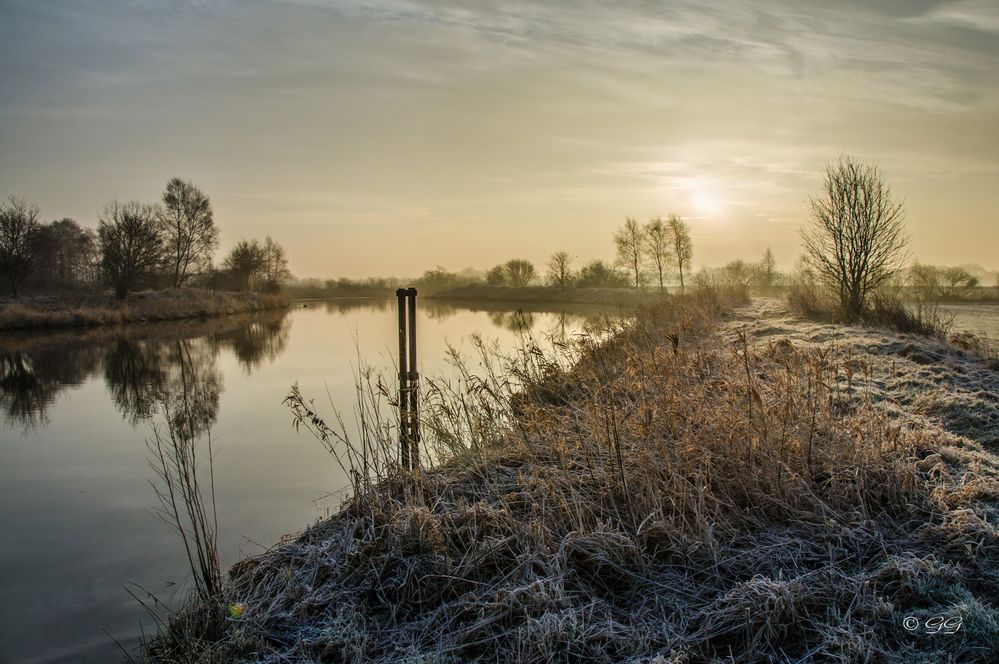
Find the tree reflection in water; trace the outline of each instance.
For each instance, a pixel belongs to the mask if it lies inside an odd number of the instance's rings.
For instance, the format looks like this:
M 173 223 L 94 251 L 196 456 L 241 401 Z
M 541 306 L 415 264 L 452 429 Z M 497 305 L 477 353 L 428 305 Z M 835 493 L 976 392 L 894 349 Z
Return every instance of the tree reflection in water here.
M 184 436 L 195 436 L 209 428 L 216 420 L 224 381 L 216 362 L 220 351 L 229 349 L 248 372 L 277 357 L 285 348 L 290 330 L 286 312 L 268 312 L 251 317 L 235 316 L 204 321 L 187 321 L 113 330 L 77 331 L 0 337 L 0 409 L 8 426 L 26 431 L 47 425 L 47 409 L 61 392 L 81 384 L 90 376 L 102 376 L 116 408 L 132 426 L 147 420 L 162 410 L 169 413 L 170 427 L 181 427 Z
M 0 336 L 0 409 L 9 427 L 26 431 L 47 425 L 47 410 L 59 394 L 93 376 L 102 376 L 116 408 L 133 426 L 154 416 L 163 408 L 188 422 L 191 436 L 201 432 L 215 422 L 224 383 L 216 362 L 221 351 L 232 352 L 245 372 L 251 373 L 278 357 L 287 347 L 291 319 L 284 310 L 195 321 L 166 322 L 118 329 L 96 329 Z M 528 306 L 512 311 L 501 303 L 455 303 L 421 297 L 419 308 L 422 315 L 441 323 L 463 311 L 484 311 L 495 326 L 519 334 L 533 334 L 565 343 L 568 330 L 583 328 L 603 314 L 599 308 L 576 305 L 569 307 Z M 299 306 L 344 315 L 359 309 L 383 313 L 395 310 L 395 298 L 361 298 L 308 303 Z M 537 330 L 540 311 L 557 314 L 549 328 Z

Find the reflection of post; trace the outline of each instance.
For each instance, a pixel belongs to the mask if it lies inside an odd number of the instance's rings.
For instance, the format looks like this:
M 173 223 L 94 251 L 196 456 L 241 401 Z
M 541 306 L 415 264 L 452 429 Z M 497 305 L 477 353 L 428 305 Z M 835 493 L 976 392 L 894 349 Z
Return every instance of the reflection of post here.
M 398 309 L 399 363 L 399 430 L 400 462 L 405 469 L 410 466 L 409 452 L 408 382 L 409 378 L 407 364 L 408 358 L 406 350 L 407 338 L 406 289 L 397 289 Z
M 418 396 L 419 378 L 417 359 L 416 321 L 416 303 L 417 289 L 410 287 L 407 291 L 409 322 L 409 370 L 409 453 L 411 468 L 419 467 L 419 444 L 420 440 Z

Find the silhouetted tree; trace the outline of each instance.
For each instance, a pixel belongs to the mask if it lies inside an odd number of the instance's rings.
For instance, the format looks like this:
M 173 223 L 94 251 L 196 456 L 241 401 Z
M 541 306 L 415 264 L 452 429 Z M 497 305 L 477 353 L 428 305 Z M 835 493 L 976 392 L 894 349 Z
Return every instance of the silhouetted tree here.
M 681 292 L 685 290 L 684 277 L 684 270 L 689 268 L 693 253 L 692 243 L 687 225 L 677 214 L 670 214 L 667 223 L 675 263 L 678 269 L 681 288 Z
M 941 280 L 947 296 L 957 298 L 965 295 L 979 285 L 979 279 L 963 267 L 946 267 L 941 270 Z
M 433 293 L 468 285 L 477 281 L 474 277 L 449 271 L 444 266 L 437 266 L 433 269 L 425 271 L 423 275 L 415 281 L 415 285 L 422 293 Z M 386 282 L 385 289 L 390 288 Z
M 915 262 L 909 269 L 908 280 L 913 290 L 913 294 L 918 302 L 929 302 L 938 299 L 942 294 L 940 270 L 934 266 L 922 264 Z
M 219 232 L 214 223 L 212 208 L 208 197 L 190 181 L 186 182 L 174 177 L 168 182 L 162 197 L 165 257 L 170 269 L 173 285 L 180 288 L 194 271 L 203 270 L 209 265 L 213 254 L 218 245 Z
M 265 268 L 267 259 L 264 247 L 255 239 L 251 240 L 241 239 L 233 248 L 223 262 L 223 266 L 230 274 L 237 290 L 248 290 L 255 281 L 260 278 Z
M 272 289 L 280 288 L 281 281 L 291 276 L 288 266 L 288 262 L 284 248 L 268 236 L 264 240 L 263 248 L 264 264 L 262 269 L 263 277 L 267 286 Z
M 522 259 L 511 259 L 504 264 L 504 269 L 506 276 L 507 283 L 511 286 L 516 287 L 525 287 L 533 280 L 536 275 L 535 267 L 529 261 Z
M 633 284 L 636 289 L 641 286 L 643 279 L 642 267 L 644 260 L 644 249 L 643 232 L 636 220 L 628 216 L 623 227 L 613 236 L 617 250 L 618 263 L 626 267 L 633 276 Z
M 485 279 L 487 285 L 498 286 L 502 286 L 507 284 L 507 276 L 506 271 L 503 265 L 497 265 L 486 272 Z
M 40 227 L 38 221 L 39 209 L 36 205 L 21 198 L 10 196 L 6 202 L 0 204 L 0 277 L 8 283 L 12 296 L 17 297 L 17 288 L 31 272 L 33 255 L 36 248 L 36 237 Z
M 595 260 L 581 268 L 576 279 L 576 286 L 592 288 L 620 288 L 629 287 L 629 278 L 601 260 Z
M 774 287 L 777 278 L 776 263 L 774 255 L 769 246 L 765 251 L 758 266 L 758 272 L 760 285 L 765 291 L 769 291 Z
M 64 284 L 89 280 L 92 276 L 91 266 L 99 260 L 96 233 L 91 229 L 81 227 L 76 221 L 66 218 L 40 226 L 36 239 L 35 260 L 35 272 L 46 276 L 48 280 Z
M 661 291 L 665 288 L 664 277 L 673 259 L 672 247 L 670 242 L 669 231 L 660 218 L 656 217 L 648 222 L 644 228 L 645 239 L 645 248 L 651 263 L 656 270 Z
M 133 201 L 122 203 L 114 201 L 105 207 L 100 216 L 98 230 L 102 269 L 107 282 L 114 290 L 115 297 L 122 299 L 131 291 L 150 282 L 162 266 L 163 258 L 163 234 L 159 211 L 156 207 Z
M 564 251 L 560 251 L 553 254 L 549 260 L 548 265 L 548 271 L 547 275 L 549 284 L 564 289 L 572 285 L 573 279 L 573 275 L 570 267 L 572 259 L 568 253 Z
M 803 245 L 810 261 L 821 279 L 838 292 L 841 308 L 849 318 L 857 318 L 863 311 L 868 294 L 897 274 L 902 268 L 907 240 L 904 230 L 904 213 L 902 203 L 894 198 L 880 170 L 875 166 L 866 165 L 843 156 L 837 163 L 827 165 L 823 194 L 810 199 L 812 222 L 802 230 Z

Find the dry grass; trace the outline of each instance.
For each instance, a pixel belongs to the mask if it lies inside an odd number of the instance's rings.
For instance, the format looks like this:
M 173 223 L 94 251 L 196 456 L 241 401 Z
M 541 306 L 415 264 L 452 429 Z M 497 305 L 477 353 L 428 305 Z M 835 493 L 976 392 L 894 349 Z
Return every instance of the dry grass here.
M 483 372 L 429 387 L 423 419 L 436 467 L 412 476 L 395 468 L 391 403 L 383 406 L 377 379 L 360 396 L 361 440 L 350 440 L 320 417 L 309 402 L 292 395 L 295 412 L 354 473 L 353 492 L 340 513 L 268 553 L 235 565 L 217 603 L 200 604 L 177 617 L 144 654 L 154 661 L 483 661 L 518 662 L 595 661 L 994 661 L 999 633 L 999 460 L 982 446 L 874 389 L 889 367 L 837 346 L 754 335 L 739 320 L 723 322 L 724 295 L 707 291 L 645 309 L 613 334 L 547 354 L 532 346 L 503 361 L 486 352 Z M 923 623 L 937 615 L 960 621 L 960 630 L 946 635 L 902 626 L 908 615 Z M 225 620 L 221 608 L 230 603 L 246 607 L 240 620 Z
M 123 303 L 107 297 L 63 298 L 50 298 L 40 297 L 6 303 L 0 310 L 0 330 L 64 327 L 81 327 L 191 318 L 260 311 L 286 307 L 289 299 L 282 294 L 238 293 L 212 291 L 194 288 L 184 288 L 133 293 Z

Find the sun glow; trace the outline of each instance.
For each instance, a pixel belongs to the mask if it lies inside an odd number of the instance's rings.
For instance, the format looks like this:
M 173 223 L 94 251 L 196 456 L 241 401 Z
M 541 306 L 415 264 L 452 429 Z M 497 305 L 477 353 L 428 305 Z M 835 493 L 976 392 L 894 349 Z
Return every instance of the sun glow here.
M 702 182 L 698 182 L 691 187 L 690 196 L 690 202 L 693 207 L 699 214 L 712 217 L 719 215 L 722 211 L 723 206 L 722 201 L 716 190 Z

